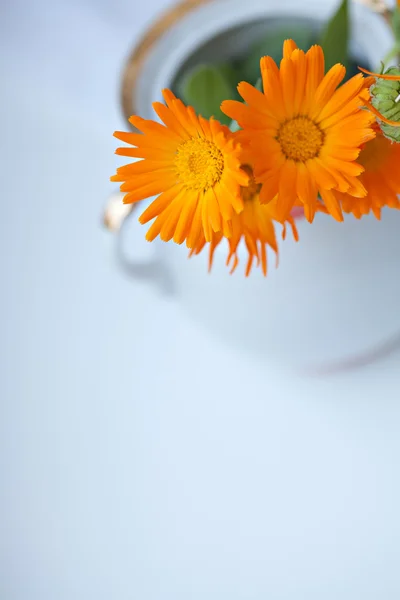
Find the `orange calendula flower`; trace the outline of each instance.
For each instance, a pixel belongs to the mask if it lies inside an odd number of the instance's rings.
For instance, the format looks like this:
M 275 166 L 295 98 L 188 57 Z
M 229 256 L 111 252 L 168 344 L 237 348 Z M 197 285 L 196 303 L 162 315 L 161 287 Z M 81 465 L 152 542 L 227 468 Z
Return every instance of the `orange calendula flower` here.
M 248 259 L 245 273 L 247 277 L 250 273 L 254 262 L 261 267 L 263 274 L 267 275 L 267 247 L 272 248 L 278 259 L 278 248 L 275 231 L 276 207 L 275 201 L 265 205 L 260 204 L 260 191 L 261 185 L 256 183 L 253 177 L 251 168 L 245 164 L 243 168 L 250 174 L 250 185 L 241 188 L 241 192 L 244 208 L 240 214 L 234 214 L 232 220 L 232 234 L 228 240 L 229 248 L 226 264 L 231 267 L 232 274 L 239 264 L 238 249 L 240 242 L 243 241 L 247 249 Z M 219 233 L 214 233 L 209 245 L 209 267 L 211 271 L 215 249 L 223 239 L 223 235 Z M 283 238 L 286 238 L 286 229 L 287 223 L 292 229 L 294 237 L 298 241 L 298 233 L 293 218 L 289 217 L 283 225 Z M 201 253 L 206 244 L 204 236 L 196 247 L 192 249 L 190 256 Z
M 159 235 L 163 241 L 173 240 L 180 245 L 184 240 L 189 248 L 195 247 L 202 235 L 210 242 L 213 232 L 221 232 L 225 235 L 231 235 L 230 222 L 234 214 L 244 209 L 239 187 L 248 184 L 248 176 L 240 167 L 239 155 L 240 147 L 235 142 L 229 129 L 213 119 L 208 120 L 197 116 L 192 107 L 187 107 L 168 90 L 163 90 L 166 105 L 156 102 L 152 106 L 165 125 L 133 115 L 129 121 L 145 135 L 115 131 L 114 136 L 134 147 L 117 148 L 116 154 L 142 159 L 118 169 L 112 181 L 123 182 L 119 188 L 125 193 L 124 203 L 132 203 L 154 196 L 158 196 L 140 217 L 139 221 L 143 224 L 155 219 L 145 236 L 150 241 Z
M 271 57 L 265 57 L 260 60 L 264 94 L 246 82 L 239 83 L 238 90 L 246 104 L 236 101 L 224 101 L 221 107 L 224 112 L 239 123 L 243 130 L 238 138 L 249 147 L 252 157 L 256 181 L 262 183 L 260 198 L 261 203 L 269 203 L 277 196 L 277 214 L 282 222 L 288 215 L 297 201 L 303 204 L 306 218 L 311 222 L 318 207 L 318 193 L 329 212 L 336 220 L 343 220 L 342 210 L 333 190 L 338 190 L 357 197 L 365 197 L 366 191 L 358 177 L 363 171 L 363 166 L 355 162 L 360 152 L 361 145 L 374 137 L 375 133 L 370 126 L 375 119 L 369 112 L 361 109 L 362 104 L 360 97 L 369 100 L 369 93 L 363 75 L 356 75 L 338 89 L 345 75 L 345 68 L 339 64 L 333 66 L 324 77 L 324 57 L 322 47 L 315 45 L 306 54 L 291 40 L 286 40 L 283 47 L 283 57 L 279 69 Z
M 379 131 L 379 127 L 375 126 L 377 134 L 375 139 L 364 145 L 358 160 L 365 170 L 359 177 L 368 194 L 362 198 L 355 198 L 346 193 L 334 192 L 343 209 L 347 213 L 352 213 L 356 218 L 360 218 L 364 215 L 372 212 L 379 220 L 381 215 L 381 208 L 385 206 L 392 208 L 400 209 L 400 202 L 398 198 L 400 191 L 400 144 L 393 143 Z

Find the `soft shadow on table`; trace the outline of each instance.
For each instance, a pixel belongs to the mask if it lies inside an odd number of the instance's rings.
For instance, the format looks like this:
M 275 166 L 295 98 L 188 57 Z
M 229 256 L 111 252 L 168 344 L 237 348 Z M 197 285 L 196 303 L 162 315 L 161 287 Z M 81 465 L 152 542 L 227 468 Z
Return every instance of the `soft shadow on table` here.
M 398 354 L 400 359 L 400 331 L 386 341 L 360 355 L 349 357 L 341 361 L 335 362 L 328 364 L 322 364 L 318 366 L 304 370 L 302 374 L 312 376 L 321 376 L 334 375 L 361 369 L 372 365 L 382 361 L 391 356 Z

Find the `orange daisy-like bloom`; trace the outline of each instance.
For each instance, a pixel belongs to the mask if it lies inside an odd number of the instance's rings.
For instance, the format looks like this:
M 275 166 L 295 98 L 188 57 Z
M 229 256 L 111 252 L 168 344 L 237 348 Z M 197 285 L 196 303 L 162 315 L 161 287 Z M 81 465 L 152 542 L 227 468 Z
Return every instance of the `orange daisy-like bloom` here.
M 370 112 L 361 109 L 361 98 L 370 99 L 364 76 L 360 74 L 355 76 L 337 90 L 347 71 L 338 63 L 324 76 L 324 57 L 322 47 L 315 45 L 306 54 L 291 40 L 286 40 L 283 47 L 283 57 L 279 69 L 271 57 L 264 57 L 260 60 L 264 93 L 244 81 L 237 87 L 246 104 L 236 101 L 223 101 L 221 108 L 243 128 L 239 138 L 251 151 L 256 181 L 262 183 L 260 198 L 261 203 L 270 203 L 277 195 L 277 207 L 279 219 L 284 221 L 297 201 L 303 204 L 306 218 L 311 222 L 318 207 L 319 193 L 329 213 L 337 220 L 343 220 L 342 210 L 333 190 L 338 190 L 357 197 L 366 196 L 366 191 L 358 177 L 364 168 L 356 162 L 362 144 L 373 138 L 375 134 L 370 126 L 374 119 Z
M 239 188 L 248 184 L 248 176 L 240 167 L 239 155 L 240 149 L 228 128 L 213 119 L 208 120 L 196 115 L 192 107 L 187 107 L 168 90 L 163 90 L 166 105 L 155 101 L 153 107 L 164 124 L 134 116 L 128 120 L 144 134 L 120 132 L 114 132 L 115 137 L 133 146 L 118 148 L 116 154 L 143 159 L 117 169 L 117 174 L 110 180 L 121 182 L 120 191 L 125 192 L 124 203 L 133 203 L 152 196 L 158 196 L 140 217 L 139 221 L 143 224 L 155 219 L 145 236 L 150 241 L 159 235 L 163 241 L 173 240 L 180 245 L 184 240 L 189 248 L 194 248 L 203 234 L 207 241 L 211 240 L 213 232 L 220 232 L 229 236 L 231 232 L 230 222 L 234 214 L 244 209 Z
M 346 193 L 334 192 L 343 209 L 347 213 L 351 213 L 357 218 L 372 212 L 379 220 L 381 215 L 381 208 L 385 206 L 392 208 L 400 209 L 400 202 L 398 198 L 400 191 L 400 144 L 393 143 L 382 134 L 376 124 L 375 129 L 377 133 L 376 137 L 364 145 L 358 160 L 365 170 L 360 176 L 360 180 L 366 189 L 367 195 L 362 198 L 355 198 Z
M 235 271 L 239 263 L 238 250 L 239 244 L 243 240 L 249 255 L 245 272 L 246 276 L 250 274 L 254 261 L 261 267 L 263 274 L 267 275 L 267 248 L 270 247 L 275 253 L 278 260 L 278 248 L 275 231 L 276 209 L 276 203 L 272 202 L 266 205 L 260 204 L 260 191 L 261 185 L 256 183 L 253 177 L 251 168 L 245 164 L 243 168 L 250 174 L 250 185 L 241 188 L 241 192 L 244 208 L 240 214 L 234 214 L 232 220 L 232 234 L 228 240 L 229 248 L 226 264 L 231 267 L 231 274 Z M 220 233 L 213 233 L 209 246 L 209 270 L 211 270 L 215 249 L 221 242 L 224 236 Z M 286 227 L 288 223 L 292 229 L 294 238 L 298 241 L 298 233 L 293 218 L 289 217 L 283 225 L 282 237 L 286 238 Z M 195 248 L 191 250 L 190 256 L 201 253 L 206 244 L 204 236 Z

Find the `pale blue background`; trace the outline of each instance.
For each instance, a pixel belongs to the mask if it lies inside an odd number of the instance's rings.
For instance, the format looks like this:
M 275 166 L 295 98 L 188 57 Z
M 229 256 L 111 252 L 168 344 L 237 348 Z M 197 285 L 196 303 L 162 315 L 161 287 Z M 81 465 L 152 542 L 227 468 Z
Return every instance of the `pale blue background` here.
M 396 354 L 367 369 L 324 379 L 299 378 L 213 338 L 169 297 L 130 279 L 117 267 L 113 239 L 100 225 L 101 210 L 113 187 L 106 179 L 115 167 L 113 130 L 124 126 L 118 106 L 119 69 L 137 35 L 168 2 L 151 0 L 137 10 L 129 0 L 16 1 L 0 4 L 1 203 L 0 236 L 1 297 L 0 378 L 0 600 L 304 600 L 397 600 L 400 596 L 400 437 L 400 354 Z

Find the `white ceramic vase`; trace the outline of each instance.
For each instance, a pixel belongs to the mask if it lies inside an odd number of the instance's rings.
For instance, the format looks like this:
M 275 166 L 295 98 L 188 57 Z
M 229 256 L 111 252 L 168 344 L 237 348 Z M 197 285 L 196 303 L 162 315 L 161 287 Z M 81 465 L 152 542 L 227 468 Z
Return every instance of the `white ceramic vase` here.
M 275 257 L 270 253 L 267 279 L 255 268 L 248 279 L 243 276 L 247 255 L 243 247 L 238 270 L 231 276 L 225 266 L 226 248 L 222 244 L 217 250 L 211 275 L 207 270 L 207 252 L 188 260 L 186 247 L 159 242 L 154 245 L 154 250 L 182 308 L 209 331 L 246 352 L 254 353 L 260 361 L 272 360 L 299 369 L 340 368 L 366 360 L 400 330 L 400 312 L 398 305 L 400 294 L 400 213 L 387 210 L 380 221 L 367 217 L 359 221 L 351 217 L 341 224 L 326 216 L 319 215 L 311 226 L 305 220 L 297 222 L 301 241 L 297 244 L 290 238 L 280 244 L 280 267 L 275 270 Z M 154 100 L 161 99 L 161 89 L 172 85 L 180 69 L 200 48 L 203 61 L 217 56 L 219 61 L 245 49 L 258 34 L 282 18 L 309 19 L 318 24 L 325 22 L 338 3 L 333 0 L 248 0 L 220 0 L 195 8 L 166 31 L 147 54 L 136 81 L 134 93 L 137 113 L 146 118 L 155 118 L 151 105 Z M 382 18 L 360 5 L 352 4 L 351 52 L 374 69 L 393 44 L 391 31 Z

